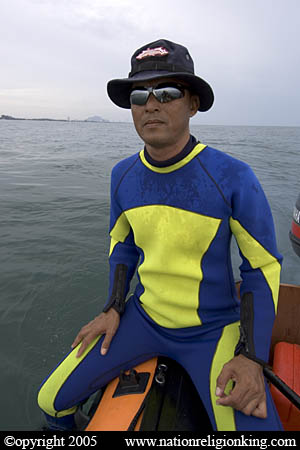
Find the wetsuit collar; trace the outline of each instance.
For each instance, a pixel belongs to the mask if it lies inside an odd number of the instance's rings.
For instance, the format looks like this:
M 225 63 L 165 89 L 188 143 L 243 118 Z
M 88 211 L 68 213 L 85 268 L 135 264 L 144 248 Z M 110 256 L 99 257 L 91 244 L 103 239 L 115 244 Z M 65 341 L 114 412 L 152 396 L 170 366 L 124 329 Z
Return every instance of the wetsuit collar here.
M 169 173 L 177 170 L 183 167 L 187 164 L 199 154 L 207 145 L 200 144 L 192 135 L 189 141 L 182 151 L 178 155 L 164 162 L 153 160 L 145 148 L 139 154 L 141 162 L 149 169 L 153 171 L 159 173 Z
M 193 149 L 199 141 L 197 141 L 195 137 L 191 135 L 188 142 L 181 152 L 169 159 L 164 161 L 158 161 L 153 159 L 147 151 L 145 145 L 144 150 L 144 156 L 146 160 L 151 166 L 158 167 L 167 167 L 177 163 L 186 157 Z

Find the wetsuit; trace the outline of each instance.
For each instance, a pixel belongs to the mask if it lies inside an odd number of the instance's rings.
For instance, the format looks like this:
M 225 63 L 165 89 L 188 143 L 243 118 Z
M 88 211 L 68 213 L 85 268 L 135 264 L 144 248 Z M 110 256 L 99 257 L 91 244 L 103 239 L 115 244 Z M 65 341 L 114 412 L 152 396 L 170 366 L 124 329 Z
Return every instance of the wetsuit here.
M 268 419 L 247 416 L 229 407 L 217 406 L 215 397 L 216 379 L 225 363 L 233 358 L 239 339 L 240 304 L 237 298 L 230 257 L 230 241 L 233 233 L 239 247 L 242 263 L 240 267 L 242 280 L 241 295 L 250 291 L 252 298 L 251 338 L 256 357 L 267 361 L 278 297 L 281 256 L 277 251 L 273 222 L 269 206 L 259 182 L 248 165 L 217 150 L 199 143 L 192 137 L 180 154 L 171 160 L 161 163 L 152 160 L 146 149 L 120 162 L 114 167 L 111 178 L 110 263 L 110 280 L 109 303 L 113 295 L 119 266 L 126 267 L 126 276 L 123 295 L 128 295 L 131 280 L 137 267 L 138 284 L 127 302 L 119 327 L 106 356 L 100 356 L 100 348 L 103 337 L 96 339 L 81 358 L 76 359 L 77 350 L 72 351 L 67 357 L 45 381 L 39 393 L 39 404 L 49 416 L 61 417 L 58 421 L 70 421 L 78 403 L 118 374 L 121 369 L 126 369 L 155 355 L 164 355 L 174 359 L 184 366 L 191 376 L 209 415 L 213 428 L 220 430 L 277 430 L 281 426 L 267 387 Z

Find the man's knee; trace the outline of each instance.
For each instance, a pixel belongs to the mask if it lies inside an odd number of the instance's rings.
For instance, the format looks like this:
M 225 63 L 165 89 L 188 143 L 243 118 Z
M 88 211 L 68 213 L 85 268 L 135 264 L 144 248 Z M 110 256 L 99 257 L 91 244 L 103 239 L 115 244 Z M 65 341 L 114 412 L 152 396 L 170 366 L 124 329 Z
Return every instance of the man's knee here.
M 41 410 L 47 414 L 53 417 L 63 417 L 63 416 L 75 413 L 77 408 L 76 406 L 65 410 L 62 409 L 58 410 L 55 405 L 55 402 L 57 395 L 51 388 L 51 384 L 49 387 L 48 379 L 41 387 L 38 393 L 38 399 L 37 397 L 38 404 Z
M 37 401 L 40 408 L 41 409 L 47 414 L 54 416 L 56 412 L 53 405 L 53 399 L 49 391 L 46 386 L 47 382 L 45 382 L 41 387 L 38 393 Z

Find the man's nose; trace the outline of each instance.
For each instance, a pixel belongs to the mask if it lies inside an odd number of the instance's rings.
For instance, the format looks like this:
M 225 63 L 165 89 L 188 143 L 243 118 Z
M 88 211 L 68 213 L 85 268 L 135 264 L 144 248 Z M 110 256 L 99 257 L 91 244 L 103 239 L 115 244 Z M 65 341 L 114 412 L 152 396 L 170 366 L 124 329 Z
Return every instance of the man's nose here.
M 160 109 L 160 103 L 156 98 L 153 93 L 150 93 L 149 97 L 148 98 L 145 107 L 146 105 L 146 110 L 156 110 Z

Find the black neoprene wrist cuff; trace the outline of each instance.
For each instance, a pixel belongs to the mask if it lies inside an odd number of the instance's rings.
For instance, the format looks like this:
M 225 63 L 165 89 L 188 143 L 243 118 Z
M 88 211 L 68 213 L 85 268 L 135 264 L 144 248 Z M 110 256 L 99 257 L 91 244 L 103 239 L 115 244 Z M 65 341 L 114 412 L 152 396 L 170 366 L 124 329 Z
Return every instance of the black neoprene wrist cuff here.
M 264 367 L 269 366 L 266 362 L 256 357 L 254 341 L 254 315 L 253 294 L 252 292 L 248 292 L 243 295 L 241 300 L 240 315 L 240 338 L 234 352 L 235 356 L 240 355 L 240 354 L 257 363 Z
M 103 312 L 107 312 L 111 308 L 115 309 L 121 316 L 124 312 L 125 308 L 125 298 L 126 280 L 128 267 L 124 264 L 118 264 L 115 271 L 113 287 L 111 296 L 108 303 L 104 306 Z

